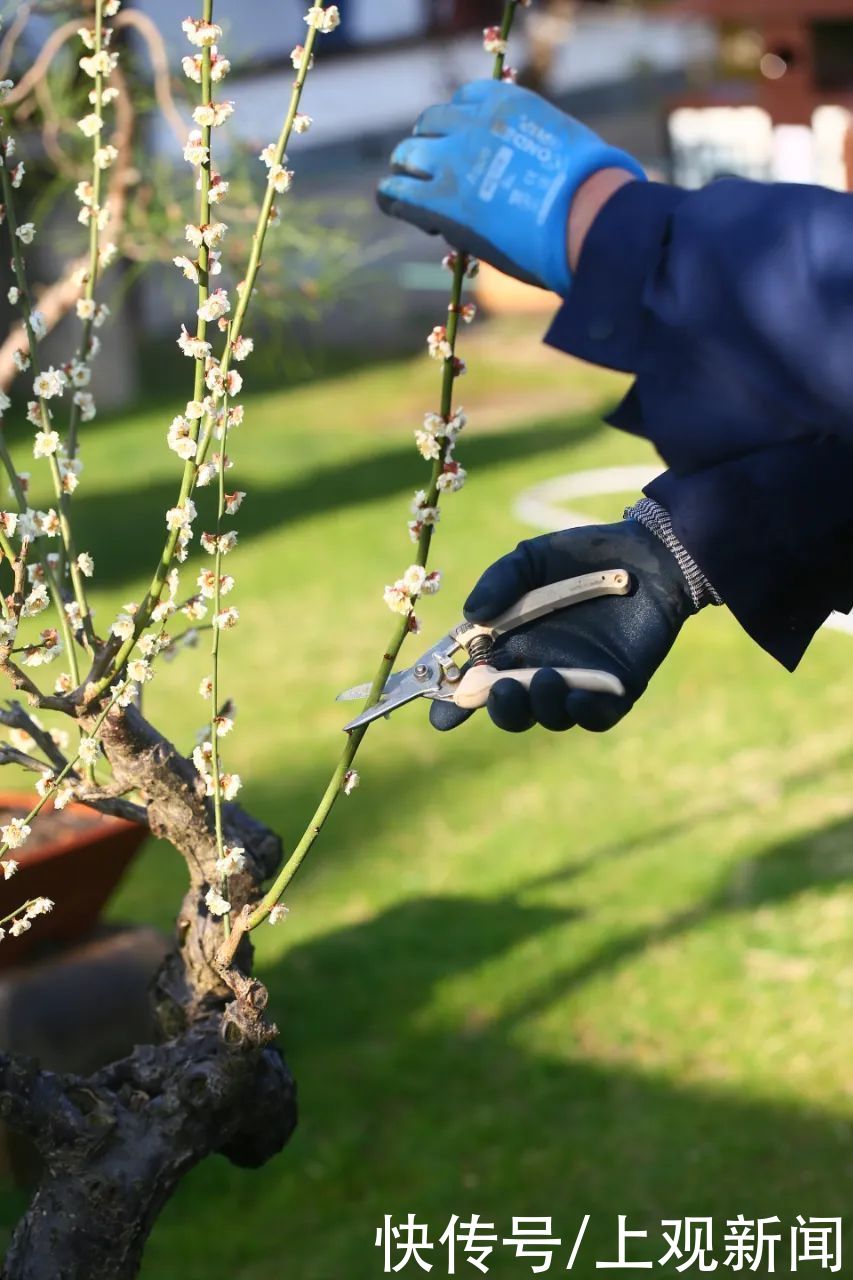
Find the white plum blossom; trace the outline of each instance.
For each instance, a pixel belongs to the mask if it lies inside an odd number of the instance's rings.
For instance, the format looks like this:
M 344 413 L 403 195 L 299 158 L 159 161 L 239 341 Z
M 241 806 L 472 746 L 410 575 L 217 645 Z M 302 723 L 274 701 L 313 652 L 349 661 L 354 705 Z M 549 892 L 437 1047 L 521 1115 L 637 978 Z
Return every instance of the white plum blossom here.
M 76 313 L 78 318 L 84 321 L 90 321 L 94 319 L 96 312 L 96 304 L 93 299 L 81 298 L 76 302 Z
M 221 244 L 227 234 L 228 228 L 227 224 L 220 222 L 214 222 L 200 228 L 203 243 L 210 249 L 215 249 Z
M 54 430 L 48 431 L 42 431 L 36 432 L 33 449 L 33 456 L 36 458 L 48 457 L 55 454 L 59 446 L 59 437 L 58 432 Z
M 22 818 L 12 817 L 7 825 L 0 826 L 0 837 L 7 848 L 19 848 L 25 843 L 31 833 L 31 828 Z
M 56 785 L 56 776 L 51 772 L 45 772 L 37 781 L 35 785 L 36 790 L 41 798 L 47 798 Z M 70 676 L 68 679 L 70 685 Z
M 217 586 L 216 573 L 210 569 L 204 569 L 198 574 L 197 585 L 202 596 L 207 599 L 215 598 Z M 229 575 L 220 575 L 218 585 L 220 595 L 228 595 L 233 588 L 236 581 Z
M 209 199 L 212 204 L 217 204 L 222 202 L 227 195 L 230 188 L 230 183 L 222 178 L 220 174 L 213 174 L 210 180 Z
M 182 324 L 181 334 L 177 340 L 178 344 L 184 355 L 195 360 L 210 358 L 211 350 L 211 344 L 195 335 L 190 335 Z
M 235 370 L 229 370 L 225 373 L 218 361 L 210 361 L 205 378 L 206 387 L 218 398 L 225 396 L 234 397 L 239 395 L 243 387 L 243 379 L 241 374 Z
M 214 291 L 205 302 L 200 305 L 197 312 L 200 319 L 206 322 L 214 322 L 230 312 L 230 301 L 226 291 L 220 288 Z
M 269 914 L 268 920 L 270 925 L 276 925 L 283 922 L 290 913 L 290 908 L 281 903 L 274 905 Z
M 139 686 L 131 681 L 126 681 L 114 687 L 116 704 L 121 707 L 125 708 L 134 704 L 139 698 Z
M 250 338 L 239 336 L 231 342 L 231 349 L 233 357 L 236 361 L 241 362 L 250 356 L 254 349 L 254 341 Z
M 443 492 L 456 492 L 463 487 L 467 479 L 467 471 L 458 463 L 450 459 L 444 465 L 442 473 L 438 478 L 437 483 L 438 489 Z
M 202 133 L 193 129 L 189 134 L 183 153 L 186 161 L 193 167 L 197 167 L 207 163 L 209 159 L 209 147 L 204 144 Z
M 302 113 L 297 113 L 294 118 L 293 125 L 294 132 L 298 134 L 303 134 L 308 132 L 313 122 L 313 118 L 309 115 Z
M 114 145 L 110 144 L 105 146 L 98 148 L 94 154 L 93 160 L 98 169 L 104 171 L 110 168 L 115 162 L 119 153 L 117 148 Z
M 26 909 L 26 915 L 30 919 L 49 913 L 53 910 L 55 903 L 51 899 L 44 897 L 39 897 L 30 901 Z
M 185 417 L 179 415 L 174 418 L 169 429 L 167 436 L 168 445 L 182 460 L 187 461 L 195 457 L 197 450 L 197 442 L 193 435 L 193 426 Z
M 221 917 L 227 915 L 231 910 L 231 904 L 222 895 L 219 891 L 212 887 L 207 890 L 204 900 L 210 914 L 216 917 Z
M 78 751 L 79 758 L 87 765 L 95 765 L 99 759 L 100 749 L 97 739 L 90 736 L 83 736 L 80 740 Z
M 349 796 L 360 785 L 360 776 L 357 770 L 351 769 L 346 771 L 343 781 L 342 788 L 345 796 Z
M 201 621 L 207 616 L 207 605 L 196 596 L 185 604 L 181 611 L 189 618 L 194 621 Z
M 297 44 L 291 51 L 290 56 L 292 64 L 295 70 L 300 71 L 303 69 L 305 58 L 305 47 L 301 44 Z M 312 52 L 307 65 L 307 70 L 312 70 L 314 63 L 314 57 Z
M 188 528 L 196 518 L 197 512 L 195 503 L 188 497 L 183 503 L 170 509 L 166 515 L 167 528 L 172 531 Z
M 57 462 L 61 483 L 62 491 L 69 494 L 75 492 L 79 484 L 79 477 L 83 467 L 82 461 L 78 458 L 70 459 L 60 452 Z
M 78 121 L 78 127 L 83 134 L 89 138 L 93 137 L 101 131 L 103 127 L 103 120 L 101 116 L 95 112 L 93 112 Z
M 483 34 L 483 44 L 487 53 L 498 55 L 506 53 L 508 45 L 506 39 L 502 37 L 500 26 L 489 26 L 484 29 Z
M 409 567 L 401 579 L 396 585 L 402 586 L 412 599 L 420 595 L 434 594 L 440 589 L 441 575 L 437 572 L 428 573 L 422 566 L 416 564 Z
M 7 298 L 10 305 L 16 305 L 20 298 L 20 292 L 18 286 L 11 286 L 8 291 Z
M 239 620 L 239 612 L 237 608 L 232 606 L 232 607 L 222 610 L 214 617 L 214 625 L 217 629 L 222 630 L 232 629 L 236 625 Z
M 238 542 L 238 533 L 234 531 L 229 531 L 218 535 L 205 532 L 201 535 L 200 544 L 207 553 L 212 555 L 219 551 L 221 555 L 226 555 L 232 551 Z
M 73 403 L 80 411 L 80 417 L 83 422 L 88 422 L 94 419 L 96 415 L 96 410 L 94 398 L 91 393 L 83 391 L 76 391 L 73 397 Z
M 221 857 L 216 860 L 216 870 L 223 878 L 237 873 L 246 867 L 245 848 L 236 845 L 230 846 L 225 844 Z
M 23 665 L 34 667 L 49 664 L 62 650 L 62 644 L 55 629 L 48 629 L 41 632 L 41 644 L 25 646 L 24 655 L 21 660 Z
M 242 781 L 240 775 L 228 773 L 222 773 L 220 777 L 220 791 L 223 799 L 230 801 L 234 800 L 242 787 Z M 207 783 L 207 794 L 212 797 L 215 792 L 215 784 L 213 778 L 208 778 Z
M 90 57 L 85 56 L 79 59 L 79 65 L 83 71 L 93 79 L 97 76 L 109 76 L 118 64 L 118 54 L 112 53 L 105 49 L 101 49 Z
M 445 360 L 453 357 L 453 348 L 448 340 L 446 326 L 435 326 L 427 338 L 429 354 L 433 359 L 440 359 Z
M 231 100 L 222 102 L 201 104 L 193 110 L 193 121 L 203 128 L 219 127 L 225 123 L 234 112 L 234 104 Z
M 200 278 L 198 264 L 185 256 L 181 255 L 173 258 L 174 265 L 179 268 L 186 279 L 197 285 Z
M 238 512 L 247 494 L 243 491 L 235 491 L 234 493 L 225 495 L 225 513 L 232 516 Z
M 123 641 L 129 640 L 134 633 L 135 625 L 133 616 L 127 612 L 120 612 L 111 625 L 110 632 L 113 636 Z
M 294 172 L 279 164 L 273 164 L 270 169 L 269 178 L 272 185 L 275 191 L 280 194 L 285 194 L 291 189 L 294 176 Z
M 76 563 L 81 573 L 87 578 L 91 578 L 94 573 L 94 561 L 92 556 L 87 552 L 82 552 L 77 557 Z
M 384 601 L 390 610 L 405 616 L 411 609 L 411 601 L 408 593 L 400 582 L 396 584 L 386 586 L 383 595 Z
M 36 233 L 36 229 L 33 223 L 24 223 L 17 227 L 16 232 L 17 236 L 23 244 L 28 245 L 32 243 Z
M 222 37 L 222 28 L 216 24 L 202 19 L 187 18 L 182 23 L 182 29 L 191 45 L 201 48 L 215 46 Z
M 0 862 L 0 869 L 2 872 L 4 880 L 8 881 L 17 871 L 19 867 L 19 863 L 12 859 L 7 859 Z
M 211 50 L 211 78 L 215 84 L 224 79 L 230 70 L 231 65 L 228 59 L 219 54 L 215 46 Z M 185 56 L 182 60 L 182 67 L 185 75 L 194 82 L 200 84 L 202 80 L 202 54 L 197 54 L 192 56 Z
M 127 670 L 128 676 L 130 680 L 139 684 L 143 684 L 153 679 L 153 671 L 148 661 L 143 658 L 135 658 L 128 663 Z
M 212 677 L 208 676 L 203 678 L 199 686 L 199 695 L 206 700 L 208 700 L 212 697 L 213 689 L 213 682 Z
M 417 448 L 422 457 L 427 460 L 437 460 L 441 454 L 441 445 L 439 439 L 434 435 L 426 431 L 416 430 L 414 434 Z
M 331 5 L 325 8 L 321 5 L 312 5 L 305 16 L 305 21 L 310 27 L 314 27 L 321 34 L 333 32 L 339 25 L 341 20 L 338 5 Z
M 21 612 L 21 617 L 35 617 L 49 606 L 50 601 L 46 585 L 38 582 L 32 589 L 25 599 Z

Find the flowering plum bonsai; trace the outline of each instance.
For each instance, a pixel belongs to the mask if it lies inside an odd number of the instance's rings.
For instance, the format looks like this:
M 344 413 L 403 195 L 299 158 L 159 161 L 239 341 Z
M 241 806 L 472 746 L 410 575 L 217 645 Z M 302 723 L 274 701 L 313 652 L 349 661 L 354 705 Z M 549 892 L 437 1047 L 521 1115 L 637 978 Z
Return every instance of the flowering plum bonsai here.
M 48 1073 L 37 1064 L 0 1052 L 0 1118 L 29 1137 L 42 1157 L 42 1176 L 8 1250 L 2 1275 L 9 1280 L 62 1276 L 66 1280 L 111 1280 L 136 1274 L 151 1226 L 186 1172 L 213 1152 L 247 1168 L 262 1165 L 282 1149 L 296 1125 L 295 1089 L 265 1012 L 268 992 L 252 972 L 251 931 L 286 919 L 285 894 L 340 795 L 350 795 L 359 782 L 354 762 L 366 730 L 353 732 L 301 840 L 283 867 L 279 837 L 238 805 L 241 780 L 224 758 L 235 721 L 223 689 L 223 660 L 240 615 L 233 565 L 238 536 L 234 523 L 247 494 L 227 482 L 234 439 L 244 430 L 243 369 L 254 348 L 246 326 L 267 236 L 294 181 L 287 148 L 312 125 L 301 99 L 323 37 L 341 22 L 336 4 L 312 4 L 305 15 L 306 41 L 291 51 L 295 75 L 279 135 L 261 153 L 265 182 L 243 278 L 231 289 L 221 257 L 228 230 L 229 179 L 217 167 L 217 135 L 234 111 L 225 86 L 230 68 L 213 0 L 182 24 L 189 46 L 182 66 L 196 100 L 183 154 L 194 175 L 197 200 L 174 263 L 192 291 L 192 322 L 182 325 L 177 344 L 188 369 L 188 398 L 167 429 L 165 443 L 176 456 L 175 493 L 146 595 L 125 605 L 103 630 L 96 625 L 89 598 L 99 550 L 77 545 L 73 503 L 81 478 L 81 443 L 97 409 L 89 383 L 109 309 L 101 299 L 104 272 L 119 252 L 113 234 L 126 202 L 121 107 L 126 92 L 116 32 L 143 19 L 116 0 L 90 0 L 83 20 L 59 28 L 59 40 L 78 38 L 88 103 L 78 127 L 91 149 L 87 175 L 75 188 L 87 244 L 69 279 L 34 299 L 27 258 L 38 228 L 18 216 L 18 192 L 26 177 L 7 109 L 0 134 L 2 214 L 15 277 L 8 298 L 20 317 L 3 350 L 27 391 L 32 457 L 49 474 L 53 497 L 47 511 L 29 505 L 29 480 L 0 429 L 0 459 L 12 499 L 0 516 L 0 671 L 15 695 L 0 712 L 12 735 L 0 758 L 33 771 L 37 795 L 28 814 L 9 818 L 0 831 L 0 874 L 21 894 L 0 922 L 0 939 L 36 928 L 54 905 L 48 897 L 27 897 L 27 839 L 45 806 L 60 810 L 71 800 L 137 821 L 171 844 L 186 864 L 190 884 L 177 912 L 175 943 L 154 984 L 159 1039 L 85 1078 Z M 443 496 L 461 488 L 466 476 L 454 453 L 467 419 L 454 394 L 465 364 L 457 354 L 458 326 L 475 318 L 463 285 L 477 273 L 476 261 L 453 251 L 444 260 L 452 278 L 447 318 L 428 335 L 428 351 L 440 366 L 440 398 L 415 432 L 416 449 L 429 465 L 429 479 L 415 494 L 411 518 L 412 563 L 383 594 L 396 618 L 366 704 L 376 704 L 407 635 L 419 629 L 414 606 L 441 583 L 427 564 Z M 188 759 L 143 715 L 142 696 L 163 657 L 203 630 L 210 638 L 210 664 L 197 692 L 209 708 L 205 736 Z M 42 341 L 65 307 L 79 320 L 76 349 L 62 365 L 44 367 Z M 504 57 L 516 7 L 531 0 L 506 0 L 501 22 L 483 33 L 496 77 L 513 77 Z M 70 725 L 64 735 L 46 728 L 38 712 L 59 713 Z M 6 80 L 0 90 L 10 105 L 20 87 Z M 11 399 L 2 391 L 0 413 L 10 415 Z

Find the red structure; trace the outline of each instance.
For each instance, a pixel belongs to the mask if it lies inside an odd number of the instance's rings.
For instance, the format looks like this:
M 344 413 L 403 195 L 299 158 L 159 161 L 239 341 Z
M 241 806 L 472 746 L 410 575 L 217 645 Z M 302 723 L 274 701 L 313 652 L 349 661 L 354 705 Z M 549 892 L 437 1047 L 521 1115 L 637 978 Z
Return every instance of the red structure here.
M 824 103 L 845 106 L 853 110 L 853 0 L 675 0 L 669 11 L 686 16 L 701 17 L 719 24 L 724 32 L 739 28 L 756 31 L 762 38 L 764 54 L 750 93 L 745 99 L 742 85 L 737 93 L 732 85 L 732 93 L 740 102 L 749 101 L 765 109 L 776 124 L 810 124 L 815 108 Z M 727 96 L 725 89 L 719 90 L 705 102 L 718 102 Z

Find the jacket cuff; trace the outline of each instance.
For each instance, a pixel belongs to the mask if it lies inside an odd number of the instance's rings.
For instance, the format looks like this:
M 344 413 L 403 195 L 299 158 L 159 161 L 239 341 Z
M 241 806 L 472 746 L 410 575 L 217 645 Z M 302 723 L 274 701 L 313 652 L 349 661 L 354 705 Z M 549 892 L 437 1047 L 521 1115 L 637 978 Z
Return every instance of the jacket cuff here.
M 666 472 L 647 487 L 645 492 L 669 511 L 675 535 L 714 586 L 742 627 L 756 642 L 791 672 L 796 668 L 816 632 L 835 609 L 847 613 L 853 606 L 853 523 L 849 497 L 853 483 L 853 448 L 832 438 L 783 445 L 687 475 Z
M 647 279 L 655 269 L 668 237 L 672 214 L 689 194 L 681 189 L 658 183 L 630 182 L 618 190 L 603 207 L 587 235 L 569 296 L 545 336 L 545 342 L 559 350 L 596 364 L 624 372 L 636 372 L 645 321 L 643 295 Z

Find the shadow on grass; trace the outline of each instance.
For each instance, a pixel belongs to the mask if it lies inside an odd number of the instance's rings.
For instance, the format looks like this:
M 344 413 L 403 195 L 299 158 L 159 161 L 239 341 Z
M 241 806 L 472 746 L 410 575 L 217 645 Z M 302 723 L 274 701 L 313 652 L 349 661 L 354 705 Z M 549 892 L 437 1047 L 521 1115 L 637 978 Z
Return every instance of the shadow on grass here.
M 661 928 L 630 933 L 507 1007 L 502 984 L 489 980 L 487 968 L 545 931 L 555 939 L 577 922 L 575 909 L 523 902 L 527 882 L 514 895 L 487 899 L 439 895 L 408 902 L 300 945 L 263 971 L 289 1060 L 300 1082 L 302 1122 L 291 1149 L 264 1170 L 250 1174 L 213 1159 L 190 1175 L 155 1231 L 144 1273 L 150 1280 L 201 1280 L 223 1266 L 243 1280 L 272 1280 L 284 1271 L 305 1280 L 372 1280 L 382 1272 L 372 1237 L 386 1212 L 399 1221 L 413 1211 L 437 1240 L 452 1214 L 479 1213 L 508 1235 L 513 1214 L 550 1214 L 563 1240 L 554 1268 L 562 1273 L 583 1213 L 592 1216 L 573 1274 L 593 1279 L 596 1260 L 614 1260 L 618 1213 L 632 1214 L 630 1228 L 650 1231 L 649 1241 L 636 1241 L 633 1258 L 656 1259 L 665 1251 L 658 1224 L 664 1218 L 711 1215 L 721 1237 L 726 1217 L 780 1215 L 784 1245 L 776 1271 L 787 1275 L 787 1227 L 798 1214 L 844 1216 L 853 1161 L 850 1118 L 651 1077 L 638 1067 L 593 1062 L 567 1016 L 567 1042 L 559 1059 L 526 1044 L 523 1021 L 661 941 L 682 936 L 716 919 L 788 901 L 807 890 L 831 890 L 852 877 L 853 822 L 845 821 L 770 847 L 732 869 L 711 894 Z M 521 1273 L 511 1251 L 499 1247 L 488 1274 L 509 1279 Z M 5 1190 L 0 1195 L 0 1227 L 9 1229 L 21 1208 L 20 1198 Z M 473 977 L 481 997 L 465 1001 L 457 984 Z M 433 1274 L 447 1274 L 437 1249 Z M 654 1272 L 672 1278 L 678 1274 L 671 1264 Z
M 787 1229 L 797 1214 L 844 1216 L 853 1161 L 850 1119 L 707 1087 L 688 1086 L 643 1074 L 641 1068 L 584 1060 L 585 1047 L 568 1026 L 565 1053 L 558 1059 L 528 1047 L 520 1021 L 663 939 L 677 937 L 718 918 L 783 902 L 816 887 L 829 890 L 850 879 L 853 823 L 843 821 L 748 859 L 693 910 L 661 929 L 633 933 L 519 1002 L 512 1016 L 446 996 L 468 974 L 498 1007 L 504 991 L 479 971 L 540 933 L 573 929 L 574 911 L 522 903 L 517 896 L 492 899 L 432 897 L 402 904 L 302 945 L 264 973 L 273 994 L 273 1014 L 284 1029 L 287 1054 L 300 1082 L 302 1122 L 292 1149 L 264 1171 L 248 1176 L 215 1160 L 193 1173 L 157 1228 L 145 1274 L 163 1280 L 196 1280 L 214 1264 L 238 1267 L 242 1280 L 272 1280 L 281 1267 L 304 1280 L 339 1275 L 351 1280 L 370 1280 L 382 1273 L 372 1238 L 385 1212 L 401 1221 L 411 1211 L 439 1237 L 451 1215 L 478 1212 L 508 1235 L 513 1214 L 552 1214 L 556 1233 L 569 1241 L 553 1268 L 564 1273 L 573 1235 L 584 1212 L 593 1216 L 574 1274 L 595 1277 L 595 1261 L 615 1258 L 616 1214 L 634 1214 L 630 1227 L 650 1229 L 651 1241 L 637 1243 L 634 1258 L 659 1258 L 664 1251 L 659 1220 L 691 1214 L 714 1216 L 721 1237 L 727 1217 L 780 1215 L 783 1241 L 776 1271 L 788 1275 Z M 489 1274 L 510 1277 L 521 1273 L 512 1253 L 500 1249 Z M 235 1224 L 233 1240 L 218 1230 L 224 1215 Z M 447 1274 L 436 1250 L 434 1274 Z M 673 1264 L 655 1273 L 677 1276 Z
M 281 484 L 264 488 L 254 484 L 240 515 L 240 539 L 248 539 L 285 524 L 290 526 L 334 509 L 337 513 L 411 490 L 417 476 L 410 444 L 354 460 L 318 467 Z M 74 505 L 76 539 L 80 546 L 98 545 L 98 582 L 102 585 L 123 583 L 152 568 L 162 537 L 164 513 L 175 501 L 176 485 L 163 482 L 113 494 L 80 494 Z M 464 461 L 478 472 L 584 442 L 602 429 L 601 420 L 590 413 L 557 422 L 539 423 L 526 428 L 466 439 Z

